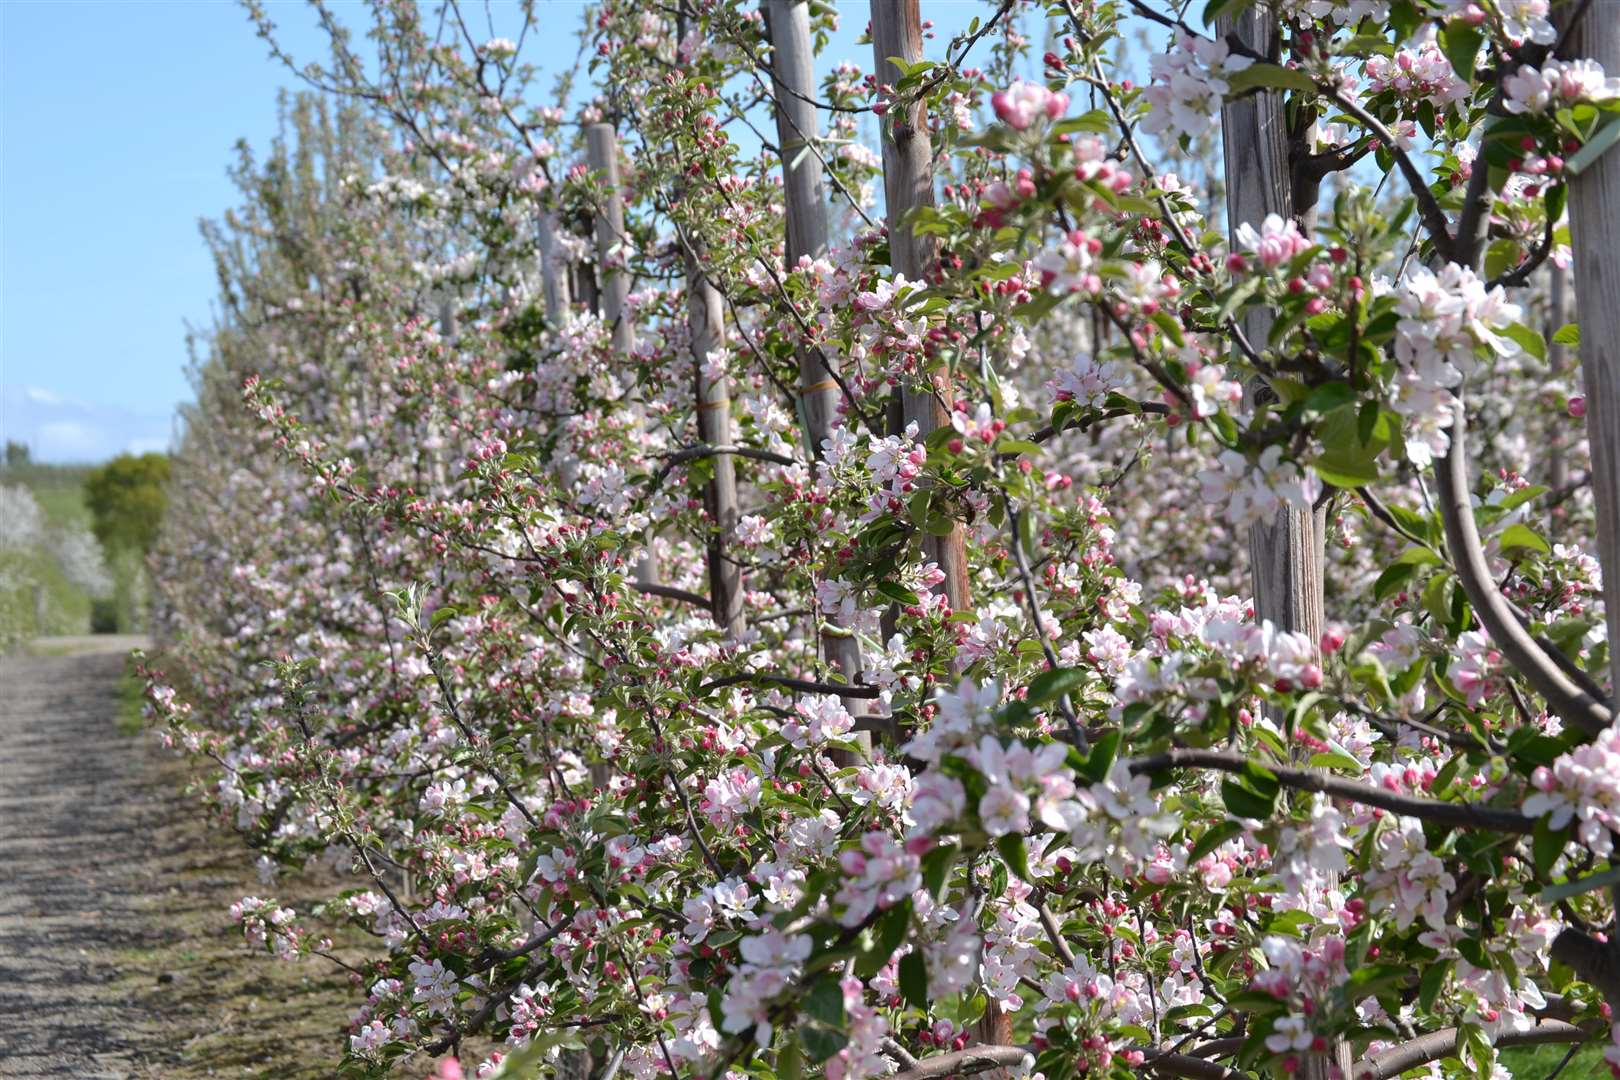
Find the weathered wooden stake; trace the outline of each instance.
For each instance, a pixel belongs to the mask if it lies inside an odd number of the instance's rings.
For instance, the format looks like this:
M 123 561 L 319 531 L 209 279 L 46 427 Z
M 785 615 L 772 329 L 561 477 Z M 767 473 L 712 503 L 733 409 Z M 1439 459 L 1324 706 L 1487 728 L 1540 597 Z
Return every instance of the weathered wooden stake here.
M 630 278 L 624 266 L 625 233 L 623 196 L 614 128 L 610 124 L 599 123 L 588 126 L 586 133 L 588 165 L 601 178 L 607 194 L 595 217 L 595 234 L 602 318 L 611 325 L 614 350 L 627 354 L 634 350 L 636 340 L 634 327 L 624 310 L 630 287 Z
M 1581 336 L 1579 351 L 1583 378 L 1597 530 L 1598 557 L 1602 567 L 1608 631 L 1615 686 L 1620 686 L 1620 267 L 1615 260 L 1616 241 L 1620 239 L 1620 151 L 1612 147 L 1570 180 L 1569 212 L 1574 258 L 1574 290 Z M 1567 56 L 1592 58 L 1611 74 L 1620 70 L 1620 0 L 1592 0 L 1581 19 L 1565 39 Z
M 538 237 L 540 252 L 544 303 L 548 327 L 554 330 L 560 325 L 572 302 L 570 281 L 560 262 L 560 247 L 557 237 L 558 224 L 550 212 L 542 215 L 539 222 Z
M 721 295 L 703 274 L 695 259 L 689 256 L 687 271 L 689 322 L 700 439 L 711 447 L 728 447 L 732 444 L 731 405 L 725 373 L 714 379 L 706 374 L 706 357 L 721 350 L 724 344 L 724 310 Z M 745 628 L 742 609 L 742 577 L 740 565 L 727 554 L 727 541 L 739 519 L 734 457 L 730 453 L 716 455 L 710 461 L 714 473 L 705 490 L 705 505 L 713 530 L 706 544 L 710 603 L 714 621 L 733 638 L 740 638 Z
M 1229 236 L 1243 222 L 1259 226 L 1268 213 L 1303 221 L 1315 207 L 1296 205 L 1293 170 L 1290 166 L 1286 121 L 1280 92 L 1265 91 L 1225 103 L 1222 118 Z M 1285 507 L 1268 523 L 1257 523 L 1250 532 L 1250 557 L 1257 619 L 1268 619 L 1281 629 L 1305 633 L 1315 645 L 1320 641 L 1323 625 L 1323 575 L 1325 520 L 1322 513 Z M 1218 25 L 1222 33 L 1234 33 L 1264 55 L 1275 55 L 1279 27 L 1266 9 L 1255 8 L 1235 16 L 1223 16 Z M 1244 314 L 1243 330 L 1252 342 L 1265 343 L 1271 328 L 1272 313 L 1264 307 L 1252 307 Z
M 611 124 L 597 123 L 587 127 L 586 134 L 588 166 L 600 178 L 607 191 L 595 217 L 595 232 L 599 293 L 602 317 L 611 327 L 613 350 L 623 356 L 630 356 L 636 344 L 635 328 L 625 309 L 631 281 L 624 261 L 625 241 L 624 210 L 622 186 L 618 165 L 616 134 Z M 649 531 L 647 547 L 636 565 L 636 580 L 642 584 L 655 584 L 658 578 L 657 558 Z
M 1317 182 L 1303 183 L 1296 162 L 1291 161 L 1287 121 L 1280 92 L 1265 91 L 1224 103 L 1222 125 L 1229 237 L 1245 222 L 1258 227 L 1270 213 L 1298 221 L 1308 230 L 1315 211 Z M 1323 573 L 1326 511 L 1304 510 L 1284 505 L 1269 522 L 1257 522 L 1250 529 L 1250 558 L 1256 620 L 1269 620 L 1279 629 L 1303 633 L 1318 649 L 1324 625 Z M 1269 9 L 1257 7 L 1218 19 L 1219 33 L 1234 34 L 1263 55 L 1275 56 L 1279 48 L 1279 26 Z M 1349 1077 L 1352 1060 L 1350 1043 L 1338 1039 L 1328 1055 L 1308 1055 L 1301 1073 L 1302 1080 L 1324 1080 L 1333 1075 Z M 1246 311 L 1241 324 L 1249 341 L 1264 345 L 1274 322 L 1270 309 L 1256 306 Z M 1256 380 L 1249 393 L 1272 393 L 1262 381 Z
M 916 235 L 904 219 L 913 208 L 934 206 L 932 147 L 922 102 L 886 113 L 880 121 L 890 263 L 895 272 L 911 281 L 926 281 L 935 269 L 937 250 L 932 237 Z M 922 59 L 922 31 L 918 0 L 872 0 L 870 8 L 875 71 L 879 82 L 897 81 L 904 75 L 890 60 L 891 56 L 912 64 Z M 899 429 L 915 423 L 919 440 L 951 421 L 947 405 L 955 399 L 948 374 L 938 373 L 922 386 L 902 383 L 899 394 Z M 944 593 L 953 612 L 970 610 L 971 594 L 962 527 L 957 523 L 945 537 L 927 536 L 924 549 L 945 574 Z M 1011 1040 L 1011 1018 L 992 998 L 973 1035 L 982 1044 L 1000 1045 Z
M 935 269 L 937 253 L 932 237 L 916 235 L 903 220 L 912 209 L 934 205 L 931 142 L 921 101 L 891 112 L 882 117 L 882 149 L 890 261 L 894 271 L 912 281 L 925 281 Z M 918 0 L 871 0 L 871 28 L 877 79 L 898 81 L 902 74 L 890 61 L 891 56 L 912 64 L 922 58 L 922 36 Z M 915 422 L 920 439 L 951 421 L 947 405 L 954 397 L 948 374 L 934 374 L 929 385 L 901 385 L 899 416 L 902 428 Z M 962 528 L 958 524 L 946 537 L 928 537 L 924 548 L 945 574 L 944 591 L 953 611 L 966 611 L 972 606 Z
M 773 50 L 772 68 L 777 130 L 782 159 L 786 218 L 786 263 L 791 268 L 804 256 L 815 258 L 824 254 L 829 243 L 825 181 L 821 159 L 805 147 L 819 136 L 819 118 L 811 101 L 814 89 L 813 53 L 810 41 L 807 4 L 801 0 L 767 0 L 765 7 Z M 827 361 L 816 349 L 799 349 L 799 395 L 811 455 L 820 456 L 822 442 L 831 437 L 840 394 Z M 825 658 L 851 684 L 860 678 L 863 668 L 860 641 L 851 634 L 822 634 L 821 641 Z M 867 699 L 845 698 L 841 702 L 854 717 L 871 713 Z

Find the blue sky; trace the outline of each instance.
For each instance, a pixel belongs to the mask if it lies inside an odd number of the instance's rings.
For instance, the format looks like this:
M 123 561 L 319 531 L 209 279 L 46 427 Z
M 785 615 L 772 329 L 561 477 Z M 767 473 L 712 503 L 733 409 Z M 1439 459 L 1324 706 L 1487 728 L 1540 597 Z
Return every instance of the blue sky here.
M 0 438 L 26 442 L 43 461 L 94 461 L 127 450 L 161 449 L 170 442 L 174 406 L 191 396 L 184 372 L 186 325 L 208 326 L 215 288 L 212 266 L 197 231 L 198 219 L 216 217 L 238 200 L 224 172 L 238 137 L 263 148 L 276 130 L 276 92 L 299 86 L 295 76 L 273 60 L 235 0 L 53 0 L 0 0 L 0 359 Z M 552 70 L 573 60 L 581 0 L 540 0 L 541 16 L 555 19 L 525 45 L 525 58 Z M 323 56 L 323 39 L 301 0 L 267 3 L 293 54 L 303 60 Z M 988 9 L 983 0 L 923 0 L 924 15 L 939 24 L 928 54 L 937 55 L 951 34 Z M 852 45 L 866 23 L 866 3 L 846 0 L 840 38 L 821 60 L 822 69 L 847 56 L 870 68 L 870 48 Z M 334 0 L 333 7 L 361 24 L 365 9 L 357 3 Z M 497 32 L 514 5 L 493 0 Z

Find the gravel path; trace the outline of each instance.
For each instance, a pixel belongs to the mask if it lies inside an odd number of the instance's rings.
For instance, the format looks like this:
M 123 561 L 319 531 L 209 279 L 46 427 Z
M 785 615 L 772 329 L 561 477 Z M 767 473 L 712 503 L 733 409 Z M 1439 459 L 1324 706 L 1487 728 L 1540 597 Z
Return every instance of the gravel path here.
M 186 794 L 187 767 L 148 734 L 130 731 L 122 683 L 128 649 L 145 644 L 140 638 L 91 637 L 35 641 L 30 654 L 0 660 L 0 1078 L 189 1080 L 221 1076 L 310 1080 L 331 1078 L 344 1038 L 333 1022 L 353 1007 L 349 981 L 309 962 L 287 965 L 246 947 L 227 913 L 228 905 L 245 894 L 274 895 L 302 905 L 320 890 L 301 878 L 262 885 L 244 848 L 230 835 L 207 827 L 193 796 Z
M 127 1034 L 136 1026 L 135 1004 L 104 993 L 119 974 L 110 950 L 138 943 L 145 931 L 134 910 L 138 899 L 127 886 L 129 853 L 143 849 L 168 809 L 145 783 L 129 737 L 118 732 L 118 683 L 126 665 L 122 654 L 136 639 L 42 642 L 42 654 L 13 657 L 0 662 L 0 1017 L 0 1076 L 123 1077 L 132 1074 L 136 1051 Z

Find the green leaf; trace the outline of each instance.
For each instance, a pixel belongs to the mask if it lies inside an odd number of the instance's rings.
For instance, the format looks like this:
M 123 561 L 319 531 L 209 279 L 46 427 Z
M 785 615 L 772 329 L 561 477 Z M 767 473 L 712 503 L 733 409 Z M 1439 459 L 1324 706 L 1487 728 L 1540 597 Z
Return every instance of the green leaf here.
M 1242 824 L 1236 821 L 1229 820 L 1208 828 L 1188 853 L 1186 861 L 1190 865 L 1194 864 L 1221 845 L 1244 831 Z
M 1382 411 L 1377 413 L 1370 431 L 1363 431 L 1357 415 L 1347 409 L 1331 413 L 1319 427 L 1317 433 L 1324 451 L 1309 464 L 1323 480 L 1341 487 L 1363 487 L 1377 480 L 1379 475 L 1377 460 L 1394 436 L 1396 428 L 1388 414 Z
M 936 899 L 942 895 L 946 879 L 953 864 L 958 850 L 956 845 L 948 844 L 932 849 L 923 856 L 921 862 L 921 871 L 925 887 Z
M 1274 772 L 1256 760 L 1250 759 L 1244 761 L 1242 768 L 1242 780 L 1254 791 L 1266 797 L 1274 798 L 1280 790 L 1280 782 Z
M 1016 833 L 1010 833 L 997 838 L 996 847 L 1010 870 L 1026 883 L 1030 878 L 1025 841 L 1023 835 Z
M 907 1003 L 919 1009 L 926 1010 L 928 1006 L 928 981 L 924 957 L 920 951 L 914 951 L 901 958 L 898 971 L 901 993 Z
M 1312 767 L 1333 769 L 1359 775 L 1365 770 L 1358 760 L 1346 752 L 1339 750 L 1314 753 L 1308 761 Z
M 1404 562 L 1396 562 L 1384 570 L 1375 581 L 1373 588 L 1374 600 L 1380 602 L 1396 592 L 1418 570 L 1415 564 Z
M 1435 961 L 1426 966 L 1420 981 L 1419 1002 L 1421 1009 L 1425 1012 L 1431 1012 L 1453 966 L 1453 960 Z
M 1550 874 L 1553 866 L 1562 852 L 1569 837 L 1569 828 L 1555 830 L 1550 825 L 1548 816 L 1536 818 L 1533 828 L 1533 858 L 1537 874 L 1544 877 Z
M 1221 787 L 1223 802 L 1229 812 L 1239 818 L 1258 820 L 1267 820 L 1274 810 L 1275 794 L 1268 796 L 1257 794 L 1230 777 L 1222 780 Z
M 1054 124 L 1052 130 L 1054 134 L 1069 134 L 1080 132 L 1103 134 L 1112 130 L 1113 121 L 1111 116 L 1106 110 L 1095 109 L 1078 116 L 1065 118 Z
M 1503 530 L 1499 537 L 1499 546 L 1504 551 L 1521 548 L 1535 551 L 1542 554 L 1550 554 L 1551 549 L 1547 541 L 1525 524 L 1514 524 Z
M 1221 15 L 1240 11 L 1249 6 L 1250 0 L 1208 0 L 1204 8 L 1202 19 L 1204 25 L 1212 28 Z
M 803 1000 L 803 1010 L 807 1015 L 832 1027 L 839 1027 L 845 1023 L 845 1012 L 843 994 L 839 979 L 835 976 L 828 976 L 817 982 Z
M 803 1051 L 796 1036 L 789 1032 L 778 1052 L 776 1066 L 776 1080 L 801 1080 L 804 1070 Z
M 1478 53 L 1485 38 L 1479 29 L 1461 20 L 1454 20 L 1439 32 L 1440 44 L 1455 74 L 1466 83 L 1471 81 Z
M 1106 733 L 1098 738 L 1086 759 L 1082 773 L 1092 783 L 1101 783 L 1105 781 L 1115 762 L 1123 733 L 1119 728 Z
M 1356 393 L 1347 382 L 1331 382 L 1318 387 L 1311 392 L 1305 403 L 1306 414 L 1323 415 L 1356 401 Z
M 1487 278 L 1494 278 L 1498 277 L 1518 264 L 1522 253 L 1517 242 L 1503 237 L 1489 243 L 1485 256 L 1483 269 Z
M 1404 983 L 1411 974 L 1410 968 L 1404 965 L 1386 964 L 1370 964 L 1358 967 L 1350 973 L 1346 987 L 1349 992 L 1346 996 L 1351 1000 L 1358 1000 L 1363 997 L 1376 994 L 1378 990 Z
M 915 592 L 896 583 L 886 581 L 878 583 L 875 587 L 877 592 L 894 602 L 903 606 L 917 606 L 921 600 Z
M 1517 343 L 1526 352 L 1539 361 L 1545 361 L 1547 350 L 1546 341 L 1538 331 L 1519 323 L 1512 323 L 1503 328 L 1503 333 Z
M 1223 301 L 1216 316 L 1216 322 L 1224 323 L 1227 318 L 1232 316 L 1245 300 L 1257 290 L 1262 283 L 1262 278 L 1257 275 L 1242 282 L 1232 289 Z
M 1499 506 L 1504 511 L 1514 509 L 1546 493 L 1549 488 L 1539 485 L 1530 485 L 1513 492 L 1503 499 Z
M 1052 701 L 1079 688 L 1086 680 L 1089 674 L 1082 668 L 1059 668 L 1049 670 L 1036 677 L 1030 684 L 1026 698 L 1027 704 L 1036 705 Z
M 1573 155 L 1566 160 L 1565 167 L 1566 174 L 1577 175 L 1588 167 L 1620 140 L 1620 117 L 1610 114 L 1608 121 Z
M 1584 877 L 1555 884 L 1547 887 L 1540 893 L 1539 900 L 1544 904 L 1551 904 L 1564 899 L 1611 885 L 1620 884 L 1620 865 L 1615 865 L 1606 870 L 1591 874 Z
M 863 979 L 869 978 L 883 968 L 904 941 L 911 924 L 912 904 L 909 897 L 885 912 L 876 922 L 873 947 L 857 959 L 854 972 Z
M 848 1036 L 843 1031 L 816 1024 L 807 1024 L 800 1027 L 799 1033 L 809 1061 L 813 1064 L 818 1065 L 834 1056 L 848 1044 Z
M 1557 344 L 1574 347 L 1578 347 L 1580 343 L 1580 332 L 1578 323 L 1571 322 L 1563 324 L 1552 336 L 1552 341 Z
M 1310 74 L 1305 71 L 1268 63 L 1255 63 L 1242 70 L 1225 76 L 1229 87 L 1227 98 L 1236 97 L 1250 90 L 1262 88 L 1289 89 L 1313 94 L 1317 88 Z

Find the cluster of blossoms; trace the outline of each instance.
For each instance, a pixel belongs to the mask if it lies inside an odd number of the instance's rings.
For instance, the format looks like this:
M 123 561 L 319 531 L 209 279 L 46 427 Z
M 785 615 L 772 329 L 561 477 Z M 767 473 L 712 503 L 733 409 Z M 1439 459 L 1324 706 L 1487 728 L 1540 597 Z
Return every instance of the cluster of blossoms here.
M 1489 289 L 1473 270 L 1451 263 L 1437 273 L 1427 268 L 1412 269 L 1396 286 L 1398 322 L 1395 345 L 1396 357 L 1404 365 L 1395 383 L 1392 407 L 1408 420 L 1407 457 L 1416 465 L 1425 466 L 1450 447 L 1446 429 L 1452 425 L 1458 405 L 1452 392 L 1483 358 L 1508 356 L 1519 351 L 1515 340 L 1498 332 L 1519 318 L 1520 308 L 1508 300 L 1502 286 Z
M 340 960 L 364 1000 L 345 1029 L 350 1071 L 378 1076 L 414 1055 L 488 1038 L 479 1074 L 877 1078 L 980 1042 L 1009 1075 L 1098 1080 L 1163 1066 L 1297 1075 L 1447 1028 L 1526 1031 L 1556 985 L 1561 1016 L 1598 1020 L 1598 990 L 1549 964 L 1613 915 L 1602 877 L 1617 806 L 1615 735 L 1513 665 L 1473 567 L 1583 679 L 1602 681 L 1601 574 L 1581 548 L 1594 520 L 1566 391 L 1531 368 L 1542 347 L 1525 281 L 1570 181 L 1549 164 L 1491 192 L 1488 257 L 1434 231 L 1427 268 L 1407 261 L 1413 223 L 1346 172 L 1332 202 L 1214 229 L 1206 162 L 1157 167 L 1137 128 L 1197 151 L 1235 86 L 1285 117 L 1332 116 L 1314 167 L 1404 154 L 1428 121 L 1441 170 L 1419 223 L 1473 214 L 1444 184 L 1507 174 L 1499 144 L 1458 134 L 1486 120 L 1488 77 L 1528 113 L 1612 99 L 1606 79 L 1571 61 L 1522 70 L 1513 40 L 1539 40 L 1545 5 L 1499 4 L 1391 39 L 1377 0 L 1289 2 L 1291 69 L 1181 27 L 1142 91 L 1092 76 L 1121 25 L 1108 4 L 1054 22 L 1045 82 L 1015 80 L 1028 48 L 1012 18 L 958 36 L 946 64 L 838 71 L 773 117 L 746 91 L 796 77 L 756 5 L 714 2 L 676 11 L 610 0 L 591 13 L 599 99 L 528 110 L 517 33 L 456 53 L 404 4 L 385 13 L 406 93 L 348 86 L 402 137 L 312 110 L 293 149 L 242 175 L 249 203 L 216 237 L 230 303 L 213 337 L 155 571 L 171 687 L 153 686 L 153 718 L 211 776 L 206 799 L 261 855 L 266 880 L 314 867 L 342 878 L 337 895 L 307 913 L 248 898 L 235 911 L 249 943 L 289 959 Z M 1453 549 L 1470 491 L 1436 499 L 1428 468 L 1452 446 L 1463 378 L 1490 475 L 1474 510 L 1482 546 Z M 927 138 L 937 200 L 892 183 L 882 224 L 863 194 L 898 157 L 861 144 L 856 116 L 876 104 L 882 139 Z M 1329 81 L 1361 65 L 1372 88 L 1356 100 L 1394 139 L 1329 102 Z M 744 153 L 730 133 L 758 113 L 782 148 Z M 1472 71 L 1451 70 L 1473 27 L 1491 21 Z M 809 35 L 830 31 L 830 11 L 788 4 Z M 352 178 L 328 191 L 301 152 Z M 817 101 L 837 106 L 829 138 L 812 129 Z M 806 202 L 799 170 L 837 182 Z
M 999 120 L 1016 130 L 1025 131 L 1042 116 L 1051 121 L 1061 118 L 1068 109 L 1069 99 L 1067 94 L 1054 92 L 1041 84 L 1015 80 L 1005 89 L 992 94 L 991 104 Z
M 1471 92 L 1471 84 L 1455 72 L 1440 45 L 1435 30 L 1431 25 L 1415 43 L 1398 49 L 1392 57 L 1374 56 L 1367 61 L 1365 68 L 1371 94 L 1391 92 L 1409 103 L 1427 101 L 1438 111 L 1458 108 Z
M 1600 63 L 1587 59 L 1564 61 L 1549 59 L 1540 68 L 1524 65 L 1503 80 L 1504 106 L 1509 112 L 1539 114 L 1570 106 L 1580 102 L 1599 103 L 1620 97 L 1620 77 L 1608 77 Z
M 1232 55 L 1228 44 L 1178 31 L 1175 42 L 1168 51 L 1154 55 L 1150 62 L 1152 81 L 1144 92 L 1151 109 L 1143 123 L 1143 129 L 1153 134 L 1194 137 L 1207 133 L 1216 125 L 1223 99 L 1229 87 L 1226 77 L 1247 68 L 1254 62 L 1246 57 Z
M 1224 506 L 1227 519 L 1235 526 L 1246 528 L 1258 521 L 1269 520 L 1285 505 L 1301 510 L 1310 510 L 1317 486 L 1313 476 L 1294 463 L 1283 458 L 1283 449 L 1276 445 L 1267 447 L 1254 461 L 1235 449 L 1222 451 L 1213 466 L 1199 473 L 1204 500 Z
M 240 925 L 245 938 L 251 944 L 266 947 L 284 959 L 292 959 L 298 957 L 300 932 L 294 924 L 296 912 L 290 908 L 278 906 L 275 901 L 248 896 L 230 906 L 230 917 Z
M 1620 726 L 1612 726 L 1594 741 L 1559 757 L 1551 767 L 1539 767 L 1530 779 L 1536 790 L 1525 802 L 1525 813 L 1545 817 L 1552 828 L 1561 829 L 1576 821 L 1577 838 L 1601 859 L 1613 855 L 1613 836 L 1620 828 Z

